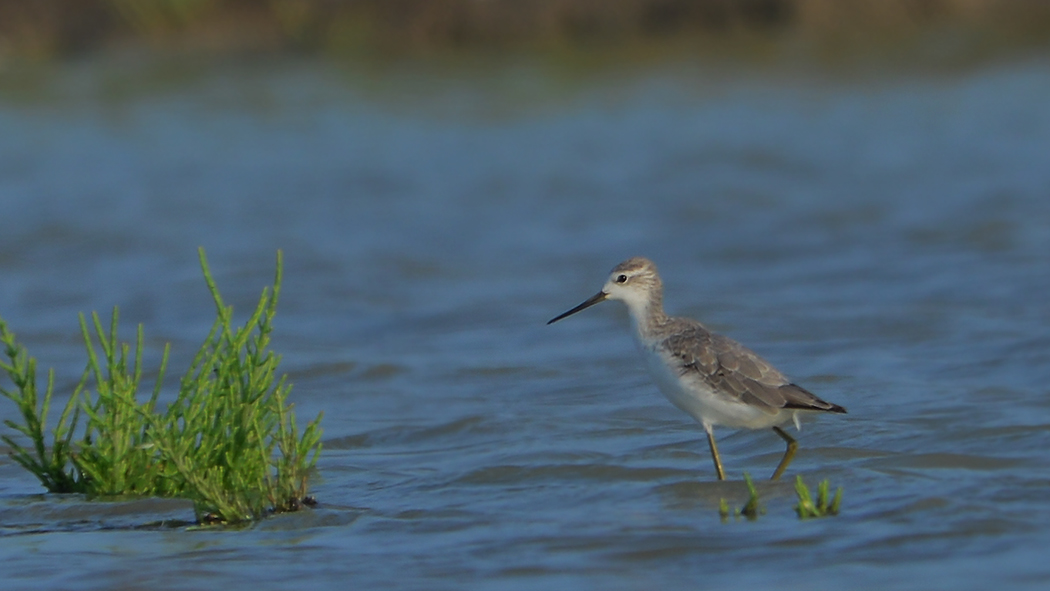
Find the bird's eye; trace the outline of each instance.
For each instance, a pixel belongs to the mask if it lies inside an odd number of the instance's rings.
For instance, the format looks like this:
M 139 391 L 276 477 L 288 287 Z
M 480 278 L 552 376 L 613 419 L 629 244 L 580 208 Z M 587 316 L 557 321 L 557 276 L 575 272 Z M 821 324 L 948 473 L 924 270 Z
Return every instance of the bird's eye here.
M 622 284 L 627 282 L 628 277 L 624 274 L 619 274 L 616 279 L 616 283 Z

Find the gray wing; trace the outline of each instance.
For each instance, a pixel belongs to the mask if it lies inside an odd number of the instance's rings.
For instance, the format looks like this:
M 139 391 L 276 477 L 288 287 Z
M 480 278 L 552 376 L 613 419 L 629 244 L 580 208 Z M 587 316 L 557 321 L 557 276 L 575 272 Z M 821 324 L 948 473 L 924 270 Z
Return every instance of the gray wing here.
M 846 412 L 843 408 L 822 400 L 803 388 L 792 383 L 774 367 L 755 353 L 732 339 L 709 331 L 698 323 L 689 322 L 688 327 L 665 340 L 663 344 L 680 360 L 683 374 L 693 372 L 712 387 L 734 396 L 746 404 L 773 414 L 782 409 L 818 410 L 836 412 Z

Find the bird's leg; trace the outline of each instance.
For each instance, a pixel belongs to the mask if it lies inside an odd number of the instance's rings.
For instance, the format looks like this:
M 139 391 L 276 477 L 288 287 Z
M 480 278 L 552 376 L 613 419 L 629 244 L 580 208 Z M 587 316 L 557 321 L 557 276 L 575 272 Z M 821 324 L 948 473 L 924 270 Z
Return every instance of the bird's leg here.
M 770 480 L 778 480 L 792 460 L 797 450 L 798 445 L 795 439 L 778 427 L 774 426 L 773 431 L 787 442 L 787 447 L 783 457 L 772 476 Z
M 714 463 L 718 479 L 724 481 L 725 477 L 724 472 L 715 440 L 713 433 L 713 427 L 705 426 L 705 431 L 706 431 L 710 449 Z

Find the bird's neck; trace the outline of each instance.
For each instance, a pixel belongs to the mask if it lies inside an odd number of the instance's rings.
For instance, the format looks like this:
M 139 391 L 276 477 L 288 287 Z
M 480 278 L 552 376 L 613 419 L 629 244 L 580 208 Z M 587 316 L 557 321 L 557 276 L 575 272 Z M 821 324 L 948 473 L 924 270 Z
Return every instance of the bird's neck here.
M 662 292 L 656 289 L 647 299 L 625 300 L 637 337 L 643 341 L 647 340 L 654 331 L 669 319 L 663 309 Z

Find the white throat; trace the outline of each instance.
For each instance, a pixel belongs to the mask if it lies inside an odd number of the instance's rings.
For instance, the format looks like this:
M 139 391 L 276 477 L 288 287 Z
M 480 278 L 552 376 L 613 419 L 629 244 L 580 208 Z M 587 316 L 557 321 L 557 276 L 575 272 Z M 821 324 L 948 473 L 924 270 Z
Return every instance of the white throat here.
M 632 325 L 639 339 L 644 340 L 646 334 L 650 332 L 654 318 L 662 314 L 662 310 L 655 310 L 649 293 L 632 290 L 621 290 L 611 298 L 621 300 L 626 306 L 631 319 Z

